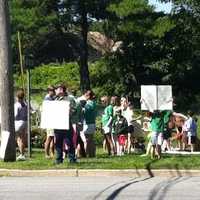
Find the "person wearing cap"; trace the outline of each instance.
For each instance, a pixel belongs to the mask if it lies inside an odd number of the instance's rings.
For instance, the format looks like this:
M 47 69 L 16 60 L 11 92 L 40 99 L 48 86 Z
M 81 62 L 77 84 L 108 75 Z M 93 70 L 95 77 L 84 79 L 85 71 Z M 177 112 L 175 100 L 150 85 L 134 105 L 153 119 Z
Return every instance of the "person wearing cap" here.
M 75 163 L 76 161 L 75 151 L 75 147 L 73 143 L 73 130 L 72 126 L 74 117 L 76 114 L 76 103 L 74 99 L 67 95 L 66 88 L 64 84 L 61 84 L 57 86 L 56 87 L 55 91 L 56 95 L 55 101 L 69 101 L 70 103 L 70 111 L 69 120 L 70 126 L 69 130 L 65 130 L 55 129 L 54 131 L 55 135 L 55 139 L 56 157 L 55 164 L 59 164 L 63 163 L 63 146 L 66 141 L 66 143 L 68 148 L 68 152 L 69 162 L 71 163 Z
M 54 130 L 52 129 L 48 129 L 46 130 L 47 134 L 45 144 L 45 157 L 48 159 L 54 157 L 54 144 L 55 146 L 54 139 Z M 50 85 L 49 85 L 47 89 L 47 93 L 44 99 L 44 101 L 53 101 L 55 98 L 55 90 L 54 86 Z

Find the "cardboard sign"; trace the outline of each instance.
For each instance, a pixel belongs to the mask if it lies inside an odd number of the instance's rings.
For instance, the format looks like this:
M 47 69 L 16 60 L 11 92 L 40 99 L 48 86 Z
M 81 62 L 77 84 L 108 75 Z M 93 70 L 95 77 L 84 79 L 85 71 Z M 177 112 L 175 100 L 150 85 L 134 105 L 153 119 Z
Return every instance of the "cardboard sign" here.
M 172 91 L 172 87 L 169 85 L 157 85 L 159 86 L 153 85 L 142 85 L 141 88 L 141 110 L 147 110 L 151 111 L 158 110 L 172 110 L 173 108 Z
M 41 118 L 41 128 L 46 129 L 58 129 L 69 130 L 69 115 L 70 103 L 67 101 L 44 101 L 42 105 Z

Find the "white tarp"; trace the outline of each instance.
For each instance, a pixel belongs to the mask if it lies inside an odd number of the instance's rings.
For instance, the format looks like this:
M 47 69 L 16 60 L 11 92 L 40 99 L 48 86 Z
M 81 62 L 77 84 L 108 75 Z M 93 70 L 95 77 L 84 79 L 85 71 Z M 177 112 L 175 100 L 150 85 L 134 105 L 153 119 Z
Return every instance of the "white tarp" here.
M 41 118 L 41 128 L 46 129 L 64 129 L 68 130 L 69 128 L 69 108 L 70 110 L 69 104 L 71 104 L 67 101 L 44 101 L 42 105 Z
M 171 110 L 173 109 L 172 92 L 172 87 L 169 85 L 142 85 L 141 88 L 141 109 L 144 110 L 154 111 L 155 110 Z
M 2 131 L 1 134 L 1 138 L 0 153 L 0 159 L 4 159 L 5 158 L 5 154 L 6 150 L 8 147 L 8 141 L 10 136 L 10 132 L 6 131 Z

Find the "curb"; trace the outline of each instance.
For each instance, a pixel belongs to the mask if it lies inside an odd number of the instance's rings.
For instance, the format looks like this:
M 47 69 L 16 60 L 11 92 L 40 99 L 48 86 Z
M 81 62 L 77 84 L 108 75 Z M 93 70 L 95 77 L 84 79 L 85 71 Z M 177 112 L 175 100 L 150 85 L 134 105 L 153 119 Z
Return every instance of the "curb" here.
M 179 169 L 171 170 L 166 169 L 160 170 L 137 169 L 119 170 L 111 170 L 91 169 L 87 170 L 81 169 L 76 169 L 56 170 L 18 170 L 0 169 L 0 177 L 4 176 L 17 177 L 56 177 L 106 177 L 104 176 L 111 177 L 153 177 L 157 176 L 164 177 L 171 177 L 196 176 L 200 176 L 200 170 L 177 170 Z

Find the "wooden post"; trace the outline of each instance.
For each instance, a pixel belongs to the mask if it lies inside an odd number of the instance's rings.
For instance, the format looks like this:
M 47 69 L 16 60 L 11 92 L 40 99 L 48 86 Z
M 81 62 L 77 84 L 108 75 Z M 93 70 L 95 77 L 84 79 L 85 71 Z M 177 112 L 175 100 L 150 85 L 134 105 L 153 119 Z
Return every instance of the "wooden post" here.
M 18 45 L 19 53 L 20 65 L 21 75 L 22 87 L 24 90 L 25 92 L 25 86 L 24 75 L 23 58 L 22 49 L 21 40 L 20 33 L 18 30 Z
M 27 109 L 28 112 L 27 115 L 28 113 L 27 117 L 28 115 L 27 122 L 28 122 L 27 125 L 27 132 L 28 138 L 27 136 L 28 142 L 27 140 L 28 148 L 28 156 L 30 159 L 31 155 L 31 109 L 30 100 L 31 102 L 30 95 L 30 87 L 31 89 L 30 82 L 30 66 L 26 66 L 27 68 L 27 104 L 28 108 Z
M 0 0 L 0 94 L 1 116 L 1 140 L 0 157 L 5 161 L 15 161 L 16 159 L 15 133 L 14 128 L 14 105 L 13 82 L 12 59 L 11 52 L 10 25 L 9 14 L 8 1 L 6 0 Z

